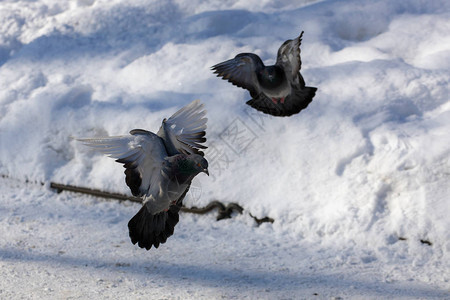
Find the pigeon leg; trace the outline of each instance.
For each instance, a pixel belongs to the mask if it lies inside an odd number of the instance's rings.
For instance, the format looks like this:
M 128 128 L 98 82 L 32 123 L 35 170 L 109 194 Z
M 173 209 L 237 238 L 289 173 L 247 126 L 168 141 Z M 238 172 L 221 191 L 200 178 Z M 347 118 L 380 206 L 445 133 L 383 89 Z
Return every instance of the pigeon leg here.
M 278 102 L 276 98 L 271 98 L 271 99 L 274 104 L 278 104 Z
M 283 98 L 280 98 L 280 103 L 283 104 L 284 104 L 285 100 L 285 97 L 281 97 Z

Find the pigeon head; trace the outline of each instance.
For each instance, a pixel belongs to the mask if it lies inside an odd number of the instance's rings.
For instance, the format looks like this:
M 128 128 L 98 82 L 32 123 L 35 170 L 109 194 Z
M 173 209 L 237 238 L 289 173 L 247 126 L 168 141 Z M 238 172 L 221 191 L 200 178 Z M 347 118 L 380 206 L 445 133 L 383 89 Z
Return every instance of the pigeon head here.
M 209 175 L 208 168 L 208 163 L 206 159 L 202 156 L 197 154 L 192 154 L 185 156 L 185 159 L 178 160 L 178 171 L 183 174 L 190 175 L 194 175 L 194 176 L 202 172 L 207 173 L 205 174 Z
M 208 163 L 206 159 L 202 156 L 197 154 L 194 154 L 189 156 L 189 157 L 194 163 L 194 167 L 195 169 L 198 173 L 203 172 L 207 174 L 209 177 L 208 164 Z
M 268 66 L 263 69 L 257 73 L 257 77 L 259 82 L 263 87 L 268 88 L 276 88 L 279 86 L 286 80 L 284 71 L 278 66 L 274 65 L 275 66 Z

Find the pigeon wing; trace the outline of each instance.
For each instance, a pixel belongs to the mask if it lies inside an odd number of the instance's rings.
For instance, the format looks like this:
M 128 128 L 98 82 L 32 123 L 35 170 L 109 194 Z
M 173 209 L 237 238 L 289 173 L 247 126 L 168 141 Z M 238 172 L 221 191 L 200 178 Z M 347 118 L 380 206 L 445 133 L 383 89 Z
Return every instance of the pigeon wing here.
M 300 35 L 296 38 L 292 40 L 288 40 L 283 43 L 280 47 L 278 51 L 276 65 L 281 66 L 285 71 L 288 79 L 291 83 L 296 78 L 301 68 L 300 45 L 301 45 L 302 37 L 304 32 L 302 31 Z
M 134 196 L 158 197 L 160 191 L 160 187 L 164 185 L 164 176 L 162 176 L 162 170 L 167 154 L 163 142 L 160 137 L 151 132 L 139 129 L 130 131 L 131 135 L 125 136 L 79 139 L 82 143 L 112 158 L 115 158 L 117 162 L 124 164 L 126 178 L 126 182 Z
M 259 93 L 259 84 L 257 79 L 256 72 L 258 72 L 264 68 L 264 64 L 257 54 L 249 53 L 241 53 L 234 58 L 215 65 L 211 68 L 217 76 L 229 81 L 234 85 L 249 90 L 252 95 Z
M 204 105 L 199 100 L 195 100 L 179 110 L 171 116 L 168 120 L 164 119 L 157 135 L 162 138 L 167 149 L 167 153 L 171 156 L 181 153 L 188 154 L 204 154 L 198 149 L 206 149 L 207 147 L 201 144 L 206 141 L 205 134 L 207 120 Z

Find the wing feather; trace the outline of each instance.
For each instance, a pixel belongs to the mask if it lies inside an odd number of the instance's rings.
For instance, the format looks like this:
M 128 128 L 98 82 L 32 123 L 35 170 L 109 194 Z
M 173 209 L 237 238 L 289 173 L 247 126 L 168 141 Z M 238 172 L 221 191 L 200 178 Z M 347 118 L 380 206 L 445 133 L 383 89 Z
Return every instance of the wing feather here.
M 284 69 L 289 80 L 291 83 L 296 78 L 301 68 L 300 45 L 301 45 L 302 37 L 304 32 L 302 31 L 300 35 L 296 38 L 292 40 L 288 40 L 283 43 L 280 47 L 278 51 L 276 65 L 280 66 Z
M 256 73 L 264 68 L 264 64 L 257 54 L 249 53 L 241 53 L 234 58 L 215 65 L 211 68 L 217 76 L 229 81 L 234 85 L 249 90 L 251 94 L 259 94 L 259 84 L 256 75 Z
M 118 162 L 124 164 L 126 177 L 126 182 L 135 196 L 151 196 L 158 197 L 162 179 L 161 172 L 167 153 L 160 137 L 148 131 L 142 130 L 132 130 L 131 135 L 123 136 L 77 139 L 82 143 L 114 159 Z
M 172 115 L 168 120 L 164 120 L 157 134 L 163 139 L 168 153 L 171 156 L 181 153 L 190 154 L 203 154 L 199 149 L 206 149 L 206 146 L 201 144 L 207 141 L 205 137 L 206 123 L 207 123 L 206 112 L 203 105 L 199 100 L 195 100 Z

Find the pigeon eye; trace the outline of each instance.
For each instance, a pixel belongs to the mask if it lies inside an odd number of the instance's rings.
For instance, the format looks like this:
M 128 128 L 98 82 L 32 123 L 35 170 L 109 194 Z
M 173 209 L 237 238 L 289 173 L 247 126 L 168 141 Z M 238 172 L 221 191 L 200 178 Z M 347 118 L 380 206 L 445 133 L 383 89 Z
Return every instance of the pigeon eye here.
M 199 163 L 196 164 L 198 165 L 196 166 L 201 167 L 201 164 Z

